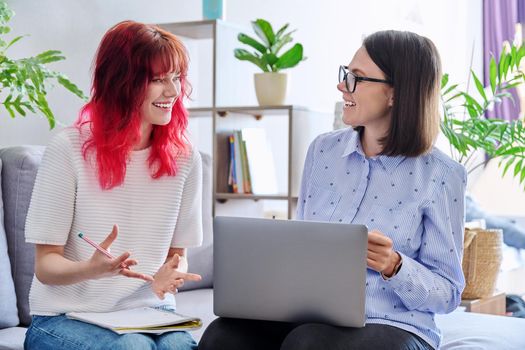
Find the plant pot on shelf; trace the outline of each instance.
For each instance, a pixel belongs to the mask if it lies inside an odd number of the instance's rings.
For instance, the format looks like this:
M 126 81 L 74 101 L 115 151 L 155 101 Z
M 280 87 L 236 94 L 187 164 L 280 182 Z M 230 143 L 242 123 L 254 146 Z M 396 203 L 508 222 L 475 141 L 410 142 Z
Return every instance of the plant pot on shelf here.
M 256 94 L 259 105 L 264 106 L 279 105 L 283 105 L 285 102 L 287 91 L 287 73 L 267 72 L 254 74 L 254 79 Z

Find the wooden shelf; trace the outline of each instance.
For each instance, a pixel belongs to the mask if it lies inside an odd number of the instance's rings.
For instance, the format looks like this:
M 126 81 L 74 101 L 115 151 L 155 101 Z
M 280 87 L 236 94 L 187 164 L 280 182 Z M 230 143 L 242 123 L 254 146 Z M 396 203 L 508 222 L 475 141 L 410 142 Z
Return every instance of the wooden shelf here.
M 306 107 L 294 105 L 284 105 L 280 106 L 234 106 L 212 107 L 205 107 L 187 108 L 191 118 L 206 117 L 210 117 L 215 113 L 221 116 L 224 114 L 248 115 L 257 116 L 282 116 L 283 114 L 287 114 L 291 111 L 298 112 L 314 112 L 307 109 Z
M 506 309 L 506 304 L 505 293 L 501 292 L 497 292 L 492 296 L 480 299 L 466 300 L 461 300 L 461 306 L 465 306 L 467 312 L 482 313 L 486 314 L 501 315 L 505 315 Z
M 229 193 L 216 193 L 215 196 L 216 199 L 240 199 L 263 200 L 288 200 L 289 198 L 288 196 L 284 194 L 280 195 L 259 195 L 249 194 Z M 289 199 L 296 200 L 297 200 L 297 197 L 292 197 Z

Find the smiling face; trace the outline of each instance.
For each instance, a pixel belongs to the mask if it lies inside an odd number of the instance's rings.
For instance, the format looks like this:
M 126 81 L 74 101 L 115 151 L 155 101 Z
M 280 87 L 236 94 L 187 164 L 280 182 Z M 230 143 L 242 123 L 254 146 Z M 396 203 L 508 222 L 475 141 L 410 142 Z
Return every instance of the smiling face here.
M 338 90 L 343 93 L 344 106 L 342 119 L 344 123 L 353 127 L 364 126 L 367 130 L 374 129 L 383 134 L 387 132 L 390 124 L 392 104 L 393 102 L 393 88 L 388 84 L 376 82 L 364 81 L 358 81 L 355 91 L 351 93 L 346 90 L 344 81 L 337 85 Z M 381 79 L 386 79 L 385 75 L 377 65 L 372 60 L 363 46 L 356 53 L 347 68 L 356 75 L 362 77 Z
M 180 74 L 176 73 L 168 73 L 166 74 L 160 74 L 153 77 L 148 84 L 145 95 L 145 98 L 140 108 L 140 113 L 143 125 L 147 126 L 156 125 L 165 125 L 169 123 L 171 119 L 173 106 L 181 94 L 181 85 Z

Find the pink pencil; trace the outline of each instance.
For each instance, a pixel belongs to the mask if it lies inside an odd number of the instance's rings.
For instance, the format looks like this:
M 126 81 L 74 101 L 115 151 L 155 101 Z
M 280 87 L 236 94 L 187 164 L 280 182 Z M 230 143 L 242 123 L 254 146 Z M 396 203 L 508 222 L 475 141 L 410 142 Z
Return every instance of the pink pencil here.
M 111 259 L 115 259 L 115 257 L 109 253 L 106 249 L 103 248 L 99 245 L 91 240 L 87 237 L 81 232 L 80 233 L 79 231 L 78 236 L 92 246 L 97 250 L 102 253 L 106 256 Z M 121 265 L 122 268 L 129 268 L 123 262 Z

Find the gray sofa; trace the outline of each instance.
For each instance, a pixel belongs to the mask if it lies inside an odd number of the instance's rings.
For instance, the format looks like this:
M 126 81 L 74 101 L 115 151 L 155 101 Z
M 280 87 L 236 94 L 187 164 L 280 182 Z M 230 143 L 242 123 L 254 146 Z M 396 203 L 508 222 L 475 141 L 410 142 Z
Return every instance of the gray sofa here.
M 33 277 L 34 247 L 30 244 L 26 244 L 24 240 L 25 219 L 37 170 L 44 150 L 42 146 L 23 146 L 0 149 L 1 188 L 0 205 L 0 349 L 22 349 L 26 328 L 30 322 L 28 303 L 28 295 L 31 281 Z M 448 315 L 437 315 L 436 320 L 444 334 L 443 349 L 525 349 L 525 320 L 507 317 L 474 314 L 457 311 Z M 213 313 L 213 286 L 211 196 L 211 161 L 209 156 L 203 155 L 203 208 L 204 242 L 202 247 L 191 249 L 188 253 L 191 271 L 203 275 L 202 281 L 197 283 L 188 282 L 177 296 L 177 305 L 179 312 L 203 318 L 204 328 L 193 333 L 194 337 L 199 340 L 205 328 L 215 317 Z

